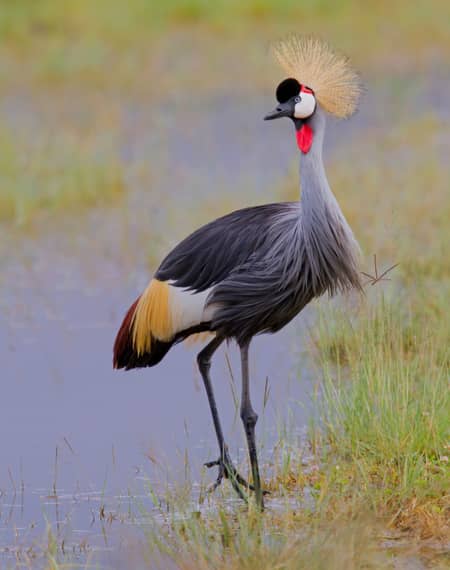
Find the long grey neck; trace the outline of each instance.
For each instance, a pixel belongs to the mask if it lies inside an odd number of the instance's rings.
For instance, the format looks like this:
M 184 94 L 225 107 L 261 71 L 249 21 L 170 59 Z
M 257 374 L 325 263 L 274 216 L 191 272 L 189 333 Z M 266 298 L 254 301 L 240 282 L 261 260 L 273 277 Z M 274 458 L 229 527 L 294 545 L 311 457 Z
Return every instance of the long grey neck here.
M 343 217 L 341 211 L 328 183 L 323 162 L 322 153 L 326 122 L 325 114 L 319 106 L 312 118 L 307 122 L 313 131 L 313 143 L 307 155 L 300 151 L 300 177 L 302 196 L 303 224 L 304 222 L 306 231 L 315 220 L 316 216 L 321 217 L 325 210 L 332 210 Z
M 301 208 L 301 226 L 307 257 L 309 261 L 313 288 L 318 291 L 328 290 L 332 294 L 338 290 L 345 290 L 354 287 L 361 288 L 359 273 L 357 266 L 359 247 L 347 222 L 329 186 L 324 167 L 322 153 L 326 119 L 323 110 L 318 106 L 313 116 L 309 119 L 308 124 L 313 131 L 313 143 L 308 153 L 300 152 Z

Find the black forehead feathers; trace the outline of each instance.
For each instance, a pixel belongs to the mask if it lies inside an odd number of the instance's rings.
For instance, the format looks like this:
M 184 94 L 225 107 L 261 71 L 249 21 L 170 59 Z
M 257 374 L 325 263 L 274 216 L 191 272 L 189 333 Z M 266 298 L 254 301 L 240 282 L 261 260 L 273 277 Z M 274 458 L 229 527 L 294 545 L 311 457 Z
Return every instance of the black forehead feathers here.
M 301 87 L 298 81 L 294 78 L 287 78 L 281 82 L 278 86 L 276 90 L 276 98 L 279 103 L 284 103 L 293 97 L 299 94 Z

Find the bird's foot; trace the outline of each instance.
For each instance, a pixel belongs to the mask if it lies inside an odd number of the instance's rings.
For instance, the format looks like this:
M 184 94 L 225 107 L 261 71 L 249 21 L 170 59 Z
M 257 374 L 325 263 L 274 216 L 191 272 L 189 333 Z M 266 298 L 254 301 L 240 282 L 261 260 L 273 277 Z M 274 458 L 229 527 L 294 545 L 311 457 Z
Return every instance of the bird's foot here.
M 224 478 L 229 479 L 233 487 L 237 493 L 243 500 L 247 502 L 247 498 L 242 489 L 243 487 L 247 490 L 255 491 L 255 487 L 251 484 L 243 477 L 240 474 L 234 466 L 227 452 L 225 455 L 217 460 L 205 463 L 205 467 L 210 468 L 217 466 L 218 468 L 218 474 L 215 482 L 208 488 L 208 492 L 214 492 L 221 484 Z M 266 490 L 262 490 L 263 496 L 271 493 Z

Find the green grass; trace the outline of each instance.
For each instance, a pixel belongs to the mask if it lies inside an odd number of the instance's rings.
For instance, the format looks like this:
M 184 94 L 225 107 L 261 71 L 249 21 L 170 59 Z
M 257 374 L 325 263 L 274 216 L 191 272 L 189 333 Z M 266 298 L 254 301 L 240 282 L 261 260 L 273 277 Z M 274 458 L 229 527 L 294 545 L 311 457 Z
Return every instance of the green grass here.
M 19 226 L 27 226 L 38 214 L 52 215 L 59 212 L 68 211 L 74 212 L 82 208 L 100 204 L 109 204 L 124 193 L 123 169 L 116 152 L 109 142 L 101 137 L 71 132 L 41 134 L 31 139 L 15 131 L 2 127 L 0 131 L 0 221 Z
M 278 515 L 269 511 L 262 517 L 257 513 L 236 509 L 231 512 L 224 502 L 219 500 L 214 512 L 192 512 L 176 503 L 177 515 L 162 513 L 163 522 L 147 529 L 148 567 L 159 568 L 173 567 L 182 570 L 206 569 L 265 570 L 279 569 L 288 570 L 306 568 L 314 570 L 357 568 L 392 568 L 389 554 L 376 549 L 373 535 L 374 527 L 366 525 L 367 521 L 362 519 L 336 525 L 316 525 L 312 518 L 306 526 L 304 517 L 298 516 L 286 505 L 285 512 Z
M 325 473 L 326 502 L 335 501 L 334 495 L 356 499 L 370 507 L 377 515 L 388 518 L 389 524 L 416 531 L 423 538 L 448 538 L 448 518 L 450 505 L 448 496 L 450 435 L 448 417 L 450 409 L 449 372 L 449 345 L 436 337 L 432 321 L 422 323 L 416 307 L 404 307 L 393 298 L 390 302 L 382 299 L 373 306 L 365 307 L 352 324 L 347 312 L 340 311 L 331 319 L 323 318 L 318 338 L 319 351 L 324 356 L 323 411 L 323 427 L 319 435 L 324 438 L 325 462 L 331 468 Z

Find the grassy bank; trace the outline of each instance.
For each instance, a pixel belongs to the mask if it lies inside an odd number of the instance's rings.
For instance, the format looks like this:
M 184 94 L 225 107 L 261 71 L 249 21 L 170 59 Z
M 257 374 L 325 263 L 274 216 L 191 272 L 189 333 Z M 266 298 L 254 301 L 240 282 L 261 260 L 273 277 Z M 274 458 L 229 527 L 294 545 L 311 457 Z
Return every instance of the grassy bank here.
M 435 334 L 432 319 L 421 320 L 425 315 L 413 307 L 381 300 L 379 304 L 364 311 L 353 323 L 346 312 L 335 316 L 335 320 L 323 319 L 318 345 L 324 360 L 324 374 L 323 429 L 318 433 L 324 444 L 326 469 L 321 482 L 321 496 L 327 509 L 343 509 L 348 500 L 351 507 L 363 505 L 393 526 L 416 533 L 421 538 L 448 539 L 450 529 L 448 524 L 450 504 L 448 495 L 449 467 L 449 365 L 448 340 Z M 425 300 L 416 298 L 423 306 Z

